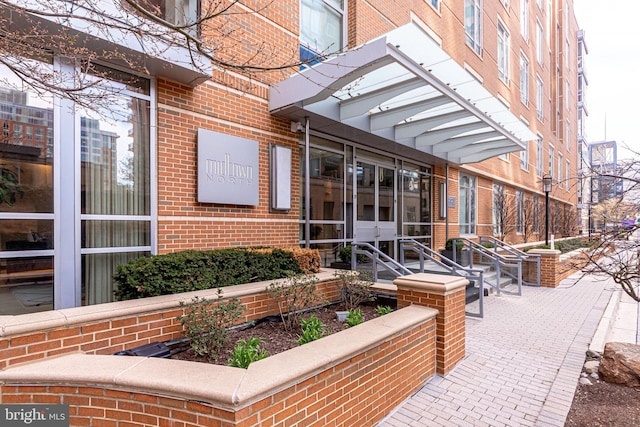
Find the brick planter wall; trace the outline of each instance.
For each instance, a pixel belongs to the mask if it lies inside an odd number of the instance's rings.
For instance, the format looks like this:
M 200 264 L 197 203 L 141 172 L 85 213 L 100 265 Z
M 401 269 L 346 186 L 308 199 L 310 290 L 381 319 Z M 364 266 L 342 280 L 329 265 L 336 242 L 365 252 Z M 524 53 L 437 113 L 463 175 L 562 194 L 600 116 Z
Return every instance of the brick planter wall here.
M 247 370 L 185 361 L 134 357 L 73 354 L 15 367 L 0 372 L 0 397 L 2 403 L 41 403 L 70 405 L 71 424 L 76 426 L 87 425 L 113 426 L 117 425 L 142 426 L 196 425 L 202 426 L 309 425 L 374 425 L 424 383 L 435 371 L 436 310 L 414 305 L 322 339 L 254 363 Z
M 466 329 L 465 304 L 465 290 L 468 280 L 461 277 L 424 273 L 412 274 L 395 279 L 394 283 L 397 287 L 397 294 L 398 308 L 413 305 L 418 305 L 430 307 L 437 309 L 439 313 L 436 319 L 436 371 L 440 374 L 444 375 L 451 371 L 455 366 L 465 356 L 465 333 Z
M 0 316 L 0 370 L 15 364 L 78 351 L 87 353 L 108 355 L 155 341 L 165 341 L 182 337 L 182 326 L 176 317 L 185 313 L 179 306 L 180 301 L 189 302 L 196 296 L 216 299 L 217 290 L 204 290 L 174 295 L 169 295 L 82 307 L 14 316 Z M 247 309 L 240 323 L 279 313 L 275 304 L 263 291 L 271 281 L 223 288 L 223 298 L 239 297 Z M 318 292 L 328 301 L 339 301 L 339 287 L 333 273 L 324 271 L 318 275 Z
M 72 425 L 163 425 L 234 426 L 273 425 L 373 425 L 421 386 L 436 372 L 448 372 L 464 355 L 464 285 L 466 281 L 424 294 L 429 287 L 413 277 L 411 287 L 418 289 L 407 294 L 404 289 L 398 291 L 400 306 L 411 305 L 344 331 L 254 363 L 247 370 L 187 361 L 112 355 L 112 353 L 147 343 L 181 337 L 181 326 L 175 317 L 183 312 L 178 302 L 191 300 L 193 296 L 215 297 L 215 291 L 204 291 L 0 318 L 0 403 L 69 404 Z M 248 308 L 245 320 L 276 314 L 276 306 L 263 294 L 268 282 L 226 287 L 224 298 L 239 297 Z M 318 274 L 319 288 L 327 300 L 338 300 L 339 284 L 330 270 Z M 428 275 L 443 281 L 450 282 L 449 276 Z

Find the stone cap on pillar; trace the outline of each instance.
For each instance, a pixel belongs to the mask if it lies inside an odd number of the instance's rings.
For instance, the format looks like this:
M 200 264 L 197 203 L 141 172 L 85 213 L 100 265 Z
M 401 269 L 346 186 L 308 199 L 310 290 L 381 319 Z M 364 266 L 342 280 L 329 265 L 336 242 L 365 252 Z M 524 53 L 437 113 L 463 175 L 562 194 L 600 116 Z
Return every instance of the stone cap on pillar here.
M 417 273 L 396 278 L 393 283 L 397 286 L 398 289 L 408 289 L 421 290 L 427 292 L 439 293 L 445 295 L 466 287 L 469 282 L 465 277 L 430 273 Z

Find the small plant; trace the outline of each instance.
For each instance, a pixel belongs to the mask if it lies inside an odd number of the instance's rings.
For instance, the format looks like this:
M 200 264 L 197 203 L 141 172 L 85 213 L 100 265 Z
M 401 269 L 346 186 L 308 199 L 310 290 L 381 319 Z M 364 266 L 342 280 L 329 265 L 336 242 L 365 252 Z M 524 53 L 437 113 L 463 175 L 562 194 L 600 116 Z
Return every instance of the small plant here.
M 364 315 L 361 309 L 352 309 L 354 310 L 349 310 L 349 314 L 347 315 L 346 322 L 348 326 L 348 327 L 352 327 L 362 323 L 364 322 Z
M 302 314 L 301 310 L 322 303 L 322 299 L 316 294 L 317 286 L 317 279 L 315 276 L 303 275 L 299 275 L 288 279 L 274 282 L 266 288 L 267 295 L 274 299 L 277 305 L 284 327 L 288 332 L 300 325 Z
M 345 270 L 341 270 L 335 273 L 335 275 L 342 283 L 341 294 L 341 300 L 344 302 L 346 310 L 351 310 L 356 308 L 362 303 L 375 300 L 375 296 L 370 289 L 373 283 L 372 281 L 367 278 L 365 274 L 357 271 Z
M 351 263 L 352 249 L 352 245 L 348 245 L 341 248 L 338 254 L 339 259 L 343 262 L 346 263 Z M 366 262 L 367 258 L 366 255 L 362 254 L 358 254 L 356 258 L 356 259 L 358 263 L 362 263 Z
M 246 369 L 251 363 L 268 357 L 267 351 L 261 347 L 261 339 L 257 337 L 253 337 L 248 340 L 241 340 L 237 343 L 232 352 L 227 364 L 229 366 Z
M 391 313 L 394 310 L 389 306 L 384 306 L 378 305 L 376 308 L 378 315 L 381 316 Z
M 221 301 L 222 295 L 222 290 L 218 289 L 217 300 L 195 296 L 189 304 L 181 301 L 180 306 L 185 307 L 185 314 L 177 317 L 185 329 L 185 336 L 190 339 L 191 347 L 197 355 L 212 358 L 227 339 L 227 327 L 236 324 L 246 309 L 238 298 L 232 298 L 226 301 Z
M 460 251 L 464 246 L 464 242 L 461 241 L 455 238 L 451 238 L 446 241 L 445 246 L 445 250 L 452 251 L 454 248 L 454 241 L 455 243 L 455 247 L 457 251 Z
M 301 334 L 296 341 L 300 345 L 302 345 L 314 341 L 323 337 L 326 333 L 326 326 L 317 317 L 313 315 L 307 319 L 301 319 L 302 332 L 302 336 Z

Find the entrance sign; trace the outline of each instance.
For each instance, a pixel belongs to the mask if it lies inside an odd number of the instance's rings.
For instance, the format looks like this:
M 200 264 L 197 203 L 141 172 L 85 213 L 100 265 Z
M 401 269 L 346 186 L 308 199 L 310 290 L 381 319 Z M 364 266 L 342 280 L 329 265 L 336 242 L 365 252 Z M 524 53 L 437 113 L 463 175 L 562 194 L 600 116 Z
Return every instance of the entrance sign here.
M 198 202 L 257 206 L 259 202 L 258 178 L 259 174 L 259 147 L 257 141 L 247 139 L 203 129 L 198 129 Z

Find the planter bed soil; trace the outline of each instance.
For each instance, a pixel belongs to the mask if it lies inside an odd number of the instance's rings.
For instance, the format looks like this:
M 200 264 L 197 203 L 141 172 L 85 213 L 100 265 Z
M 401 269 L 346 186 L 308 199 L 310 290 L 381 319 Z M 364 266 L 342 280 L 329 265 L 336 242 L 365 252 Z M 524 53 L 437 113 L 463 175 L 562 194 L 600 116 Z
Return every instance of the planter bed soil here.
M 174 359 L 185 360 L 222 365 L 227 365 L 228 360 L 237 342 L 241 340 L 247 340 L 253 337 L 257 337 L 261 339 L 263 347 L 270 356 L 290 349 L 300 345 L 295 341 L 301 334 L 301 330 L 286 331 L 279 316 L 273 316 L 258 322 L 253 326 L 229 330 L 227 341 L 214 358 L 210 359 L 197 355 L 187 346 L 178 349 L 170 357 Z M 336 320 L 336 312 L 345 308 L 340 305 L 332 305 L 312 310 L 303 315 L 303 319 L 315 315 L 323 322 L 327 330 L 325 336 L 347 329 L 347 324 Z M 364 304 L 359 307 L 363 311 L 365 321 L 378 317 L 375 305 Z

